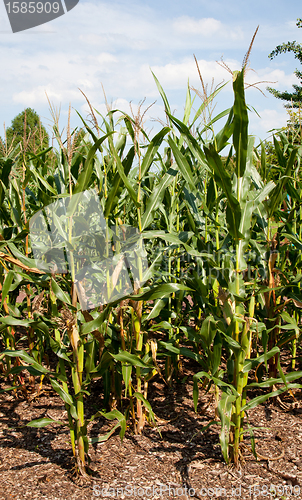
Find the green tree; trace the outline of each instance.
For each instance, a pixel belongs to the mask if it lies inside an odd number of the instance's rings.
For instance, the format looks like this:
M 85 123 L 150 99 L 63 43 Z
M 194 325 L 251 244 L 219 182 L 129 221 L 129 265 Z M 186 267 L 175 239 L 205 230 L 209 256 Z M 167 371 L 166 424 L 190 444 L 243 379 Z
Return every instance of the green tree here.
M 36 154 L 48 148 L 49 144 L 49 137 L 45 128 L 42 124 L 38 114 L 31 108 L 27 108 L 13 119 L 10 127 L 6 129 L 4 141 L 2 140 L 3 148 L 12 150 L 17 147 L 16 152 L 24 154 L 28 153 L 32 154 Z
M 273 88 L 269 87 L 266 89 L 276 97 L 280 99 L 289 103 L 284 106 L 288 108 L 291 107 L 299 108 L 302 104 L 302 72 L 296 69 L 294 73 L 299 80 L 300 85 L 294 84 L 293 87 L 294 91 L 292 92 L 287 91 L 281 92 Z M 295 58 L 302 64 L 302 45 L 294 41 L 292 42 L 287 42 L 277 46 L 268 56 L 271 60 L 278 55 L 282 53 L 291 52 L 293 53 Z M 296 25 L 298 28 L 302 28 L 302 19 L 298 17 Z

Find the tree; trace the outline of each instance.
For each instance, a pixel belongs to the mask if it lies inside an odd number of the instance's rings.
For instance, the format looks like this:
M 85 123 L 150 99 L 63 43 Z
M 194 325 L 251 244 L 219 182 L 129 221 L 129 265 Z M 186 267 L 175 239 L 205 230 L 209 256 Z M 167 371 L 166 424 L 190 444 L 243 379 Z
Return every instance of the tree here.
M 38 114 L 31 108 L 27 108 L 13 119 L 10 127 L 6 129 L 6 137 L 2 142 L 6 150 L 12 150 L 19 145 L 18 152 L 36 154 L 48 148 L 49 142 L 49 137 L 45 128 L 42 124 Z
M 287 91 L 281 92 L 268 86 L 267 90 L 275 96 L 275 97 L 290 103 L 285 105 L 286 108 L 290 108 L 293 107 L 298 108 L 302 106 L 302 72 L 296 69 L 294 73 L 300 81 L 300 85 L 293 84 L 294 91 L 292 92 Z M 287 42 L 277 46 L 268 56 L 271 60 L 278 55 L 282 53 L 291 52 L 293 53 L 295 58 L 302 64 L 302 45 L 297 43 L 296 40 L 292 42 Z M 296 25 L 298 28 L 302 28 L 302 19 L 298 17 Z

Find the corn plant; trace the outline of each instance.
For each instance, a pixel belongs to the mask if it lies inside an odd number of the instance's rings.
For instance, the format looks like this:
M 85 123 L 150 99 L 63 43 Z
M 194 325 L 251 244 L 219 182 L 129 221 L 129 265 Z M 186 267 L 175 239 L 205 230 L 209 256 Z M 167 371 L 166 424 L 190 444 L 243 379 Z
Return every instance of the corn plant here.
M 93 126 L 83 120 L 83 130 L 72 132 L 68 125 L 66 142 L 59 133 L 58 118 L 52 107 L 58 146 L 37 154 L 22 155 L 22 173 L 15 170 L 16 154 L 5 147 L 0 163 L 0 235 L 1 338 L 0 370 L 9 382 L 7 390 L 35 390 L 35 382 L 39 380 L 38 394 L 47 378 L 65 405 L 68 420 L 56 422 L 68 426 L 77 470 L 85 476 L 89 473 L 89 444 L 108 439 L 118 428 L 122 439 L 129 425 L 138 434 L 156 418 L 148 400 L 149 384 L 153 377 L 159 376 L 170 386 L 181 374 L 183 357 L 199 362 L 201 371 L 194 375 L 194 404 L 197 409 L 200 384 L 207 390 L 214 386 L 216 418 L 209 425 L 220 423 L 220 443 L 224 458 L 237 466 L 240 459 L 240 444 L 245 433 L 254 433 L 247 420 L 247 412 L 269 398 L 299 387 L 295 382 L 302 372 L 282 373 L 280 355 L 284 346 L 292 345 L 292 358 L 297 357 L 302 298 L 300 288 L 301 248 L 300 220 L 301 210 L 300 151 L 296 143 L 281 133 L 274 140 L 274 165 L 270 163 L 263 144 L 259 153 L 248 133 L 248 108 L 245 101 L 245 64 L 242 70 L 233 74 L 234 105 L 215 117 L 211 112 L 205 124 L 201 119 L 222 86 L 207 94 L 200 74 L 203 91 L 203 102 L 194 114 L 191 88 L 187 89 L 184 116 L 180 119 L 172 115 L 167 96 L 155 76 L 155 81 L 164 103 L 168 124 L 152 137 L 144 130 L 141 106 L 136 117 L 108 109 L 105 117 L 94 111 L 90 104 Z M 88 418 L 84 405 L 96 378 L 104 383 L 96 414 Z M 87 430 L 88 423 L 99 417 L 117 421 L 107 434 L 90 439 Z M 40 428 L 55 421 L 45 418 L 26 424 Z M 214 130 L 214 124 L 226 116 L 226 122 L 217 134 Z M 257 398 L 250 397 L 255 386 L 264 392 Z M 49 366 L 49 351 L 55 355 L 56 366 Z
M 187 127 L 170 117 L 176 125 L 187 143 L 191 155 L 205 167 L 221 191 L 220 199 L 224 204 L 224 220 L 215 219 L 214 236 L 218 223 L 224 235 L 221 242 L 216 238 L 216 253 L 220 248 L 224 251 L 222 261 L 218 260 L 204 252 L 205 263 L 201 263 L 203 279 L 196 276 L 187 283 L 199 290 L 207 308 L 211 304 L 214 315 L 206 317 L 200 330 L 201 341 L 209 357 L 210 362 L 209 371 L 200 372 L 194 376 L 195 383 L 194 398 L 196 408 L 198 396 L 198 380 L 205 377 L 219 389 L 220 393 L 217 409 L 221 423 L 220 441 L 223 454 L 227 462 L 230 458 L 237 466 L 239 462 L 240 452 L 239 444 L 243 436 L 243 418 L 247 410 L 273 396 L 280 393 L 291 386 L 280 369 L 279 356 L 279 349 L 275 343 L 269 342 L 269 351 L 265 348 L 265 354 L 250 361 L 253 337 L 258 327 L 265 330 L 265 325 L 260 323 L 255 315 L 255 301 L 262 292 L 255 281 L 252 287 L 244 273 L 250 267 L 247 262 L 248 250 L 252 247 L 256 254 L 259 264 L 265 266 L 266 241 L 251 241 L 252 232 L 256 229 L 252 214 L 256 214 L 262 227 L 269 227 L 269 219 L 280 201 L 280 192 L 282 183 L 286 182 L 284 176 L 277 186 L 271 181 L 265 184 L 260 178 L 253 163 L 253 138 L 248 138 L 248 116 L 244 92 L 244 67 L 241 72 L 235 74 L 233 80 L 234 95 L 235 99 L 226 125 L 213 141 L 203 146 L 203 151 Z M 246 390 L 258 384 L 248 384 L 248 371 L 271 358 L 275 359 L 280 372 L 280 379 L 275 377 L 265 383 L 267 388 L 284 381 L 285 386 L 277 391 L 271 392 L 246 403 Z M 235 154 L 235 171 L 232 178 L 227 173 L 219 153 L 231 135 Z M 223 378 L 223 372 L 219 369 L 222 343 L 229 353 L 228 366 L 228 383 Z M 192 193 L 190 194 L 191 214 L 191 223 L 197 221 L 196 197 L 193 186 L 196 182 L 191 182 Z M 178 155 L 177 161 L 182 167 L 188 180 L 194 175 L 184 155 Z M 287 175 L 292 172 L 296 152 L 294 150 L 287 163 Z M 269 193 L 273 193 L 269 205 L 271 212 L 265 214 Z M 218 269 L 214 281 L 211 275 L 213 268 Z M 300 377 L 301 372 L 291 376 L 290 381 Z M 254 273 L 256 279 L 258 270 L 256 265 Z M 273 283 L 269 282 L 269 289 L 273 289 Z M 215 320 L 217 313 L 222 319 Z M 269 270 L 274 267 L 269 261 Z M 200 236 L 200 229 L 195 232 Z

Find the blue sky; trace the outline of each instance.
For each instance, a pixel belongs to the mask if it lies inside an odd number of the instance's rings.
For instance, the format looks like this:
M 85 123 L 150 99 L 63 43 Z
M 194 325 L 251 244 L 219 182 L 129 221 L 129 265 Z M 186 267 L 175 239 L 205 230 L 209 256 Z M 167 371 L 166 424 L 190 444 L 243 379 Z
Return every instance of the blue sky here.
M 69 102 L 74 109 L 72 113 L 72 126 L 79 124 L 75 109 L 86 118 L 88 112 L 85 100 L 78 87 L 86 94 L 94 107 L 102 113 L 106 110 L 102 88 L 103 84 L 108 100 L 113 106 L 128 112 L 130 100 L 134 113 L 141 99 L 146 99 L 144 106 L 156 102 L 146 114 L 148 131 L 158 128 L 154 119 L 164 118 L 162 103 L 152 76 L 151 69 L 160 81 L 177 116 L 181 117 L 185 101 L 187 82 L 194 88 L 201 89 L 193 54 L 197 57 L 202 75 L 209 88 L 213 77 L 215 84 L 230 80 L 231 75 L 215 62 L 222 57 L 232 70 L 239 69 L 256 27 L 260 25 L 250 59 L 251 70 L 246 74 L 246 82 L 251 83 L 263 80 L 273 82 L 269 85 L 281 90 L 290 88 L 297 80 L 293 72 L 299 65 L 292 54 L 282 55 L 270 61 L 267 56 L 279 43 L 295 40 L 302 44 L 302 29 L 296 28 L 296 19 L 302 16 L 301 3 L 297 1 L 221 0 L 157 0 L 141 2 L 130 0 L 110 1 L 80 0 L 79 4 L 67 14 L 49 23 L 28 31 L 12 34 L 3 2 L 0 3 L 0 28 L 1 62 L 0 99 L 1 108 L 0 129 L 1 136 L 3 121 L 8 127 L 13 117 L 27 107 L 32 107 L 38 112 L 47 128 L 52 123 L 45 92 L 54 105 L 61 108 L 61 128 L 66 124 Z M 283 104 L 265 90 L 268 83 L 259 86 L 266 93 L 266 97 L 253 87 L 247 90 L 246 97 L 247 103 L 256 108 L 261 118 L 254 114 L 250 115 L 250 132 L 263 139 L 268 136 L 268 130 L 285 125 L 287 117 Z M 232 86 L 230 82 L 217 97 L 214 115 L 232 104 Z M 201 102 L 196 98 L 196 108 Z

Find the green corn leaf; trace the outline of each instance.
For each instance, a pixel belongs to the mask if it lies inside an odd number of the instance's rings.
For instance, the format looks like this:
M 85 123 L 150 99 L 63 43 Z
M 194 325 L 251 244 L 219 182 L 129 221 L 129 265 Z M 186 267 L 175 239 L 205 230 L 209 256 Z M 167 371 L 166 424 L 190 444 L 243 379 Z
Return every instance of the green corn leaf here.
M 157 78 L 152 71 L 151 71 L 155 81 L 160 94 L 163 100 L 165 108 L 167 114 L 171 114 L 171 112 L 168 100 L 166 95 L 164 91 Z
M 263 180 L 266 180 L 267 176 L 266 156 L 266 154 L 265 145 L 262 140 L 261 143 L 261 176 Z
M 114 146 L 113 142 L 112 137 L 109 137 L 110 150 L 115 160 L 117 169 L 123 183 L 128 192 L 136 207 L 140 207 L 141 203 L 137 201 L 137 194 L 127 176 L 126 176 L 123 164 Z
M 270 378 L 262 382 L 256 383 L 252 383 L 246 386 L 248 388 L 254 387 L 265 388 L 271 387 L 271 386 L 279 384 L 283 384 L 285 379 L 286 384 L 295 380 L 302 378 L 302 371 L 298 371 L 296 372 L 292 372 L 288 374 L 284 375 L 284 378 Z
M 167 299 L 157 299 L 156 298 L 155 303 L 150 312 L 147 316 L 143 317 L 143 321 L 144 323 L 154 318 L 158 317 L 159 313 L 160 315 L 161 310 L 167 306 Z
M 278 159 L 278 163 L 283 167 L 284 170 L 286 167 L 286 155 L 283 154 L 282 150 L 278 141 L 277 140 L 276 136 L 274 134 L 273 138 L 275 151 Z
M 215 320 L 214 320 L 213 316 L 209 315 L 205 319 L 202 323 L 199 333 L 208 349 L 210 348 L 212 344 L 216 334 L 217 329 Z
M 196 185 L 195 185 L 191 168 L 185 157 L 178 148 L 174 140 L 170 137 L 169 136 L 168 142 L 173 152 L 177 165 L 187 184 L 193 192 L 196 188 Z
M 198 109 L 192 121 L 191 125 L 191 129 L 192 127 L 201 114 L 205 109 L 213 100 L 216 96 L 228 83 L 229 82 L 226 82 L 221 85 L 220 84 L 201 105 Z M 209 124 L 203 129 L 200 132 L 201 135 L 205 130 L 206 127 L 207 128 L 224 116 L 230 112 L 230 109 L 227 109 L 214 118 L 210 120 Z
M 289 159 L 288 159 L 286 167 L 282 176 L 277 182 L 275 187 L 270 196 L 269 213 L 269 217 L 271 217 L 277 209 L 278 209 L 283 197 L 286 184 L 291 177 L 294 165 L 297 155 L 297 148 L 294 148 L 291 152 Z
M 50 373 L 49 370 L 48 370 L 41 365 L 32 357 L 24 351 L 22 350 L 10 351 L 12 350 L 4 350 L 0 355 L 0 359 L 3 359 L 4 356 L 13 357 L 18 357 L 20 358 L 31 366 L 40 374 L 46 374 Z M 23 366 L 23 369 L 27 369 L 27 366 Z
M 240 356 L 238 355 L 243 352 L 241 345 L 234 339 L 229 335 L 228 336 L 225 332 L 221 331 L 220 333 L 222 334 L 228 346 L 236 355 L 236 356 Z
M 300 240 L 294 235 L 289 233 L 283 233 L 281 234 L 289 240 L 289 241 L 295 245 L 297 249 L 302 250 L 302 244 Z
M 180 290 L 185 290 L 190 291 L 191 289 L 184 285 L 179 284 L 175 283 L 171 283 L 165 284 L 158 285 L 151 289 L 140 294 L 133 295 L 127 296 L 133 300 L 138 301 L 142 300 L 145 301 L 158 299 L 162 299 L 166 297 L 170 296 L 171 293 L 174 293 Z
M 91 370 L 89 374 L 91 378 L 95 378 L 103 376 L 105 376 L 106 372 L 108 371 L 109 367 L 112 363 L 112 358 L 109 352 L 108 351 L 104 351 L 100 361 L 96 367 L 92 370 Z
M 18 374 L 19 374 L 25 369 L 31 374 L 38 376 L 41 374 L 32 368 L 30 365 L 27 365 L 24 369 L 24 365 L 20 365 L 22 366 L 16 366 L 10 369 L 9 373 L 13 375 Z
M 203 169 L 209 170 L 207 165 L 205 156 L 200 146 L 195 138 L 194 138 L 189 129 L 185 124 L 170 114 L 168 116 L 181 133 L 185 139 L 189 149 L 195 159 L 199 162 Z
M 145 231 L 140 234 L 145 239 L 150 239 L 159 238 L 165 241 L 165 242 L 174 244 L 178 246 L 183 246 L 189 255 L 200 257 L 210 257 L 210 254 L 206 254 L 205 252 L 199 252 L 191 246 L 184 242 L 193 236 L 193 232 L 185 232 L 177 234 L 160 230 L 151 230 L 149 231 Z M 187 237 L 182 238 L 182 235 L 187 236 Z
M 243 369 L 243 373 L 247 373 L 248 372 L 252 369 L 254 369 L 260 364 L 265 362 L 272 357 L 279 353 L 280 353 L 280 349 L 277 347 L 275 347 L 271 349 L 271 350 L 256 358 L 252 359 L 245 360 Z
M 202 357 L 198 354 L 185 347 L 180 347 L 180 354 L 185 357 L 192 359 L 199 363 L 200 365 L 205 366 L 207 366 L 206 365 Z
M 101 411 L 97 413 L 94 417 L 97 416 L 102 416 L 108 420 L 110 420 L 110 421 L 115 419 L 122 420 L 124 419 L 124 415 L 120 412 L 117 410 L 113 410 L 109 412 L 105 412 Z
M 34 166 L 32 162 L 30 162 L 29 165 L 30 170 L 32 174 L 36 177 L 47 190 L 54 195 L 57 195 L 57 193 L 55 189 L 45 180 L 43 176 L 40 175 L 38 171 Z
M 22 197 L 20 192 L 19 187 L 16 182 L 16 179 L 14 179 L 11 185 L 12 195 L 10 201 L 11 208 L 12 214 L 11 212 L 12 217 L 16 223 L 20 228 L 23 226 L 22 218 L 22 214 L 21 201 Z M 5 192 L 1 190 L 3 194 Z
M 120 361 L 124 363 L 129 364 L 135 367 L 147 368 L 151 369 L 152 367 L 143 362 L 139 357 L 135 355 L 125 351 L 121 351 L 117 354 L 110 354 L 115 360 Z
M 97 140 L 93 146 L 90 149 L 82 171 L 79 176 L 76 184 L 73 190 L 73 194 L 75 194 L 86 190 L 90 183 L 93 170 L 94 157 L 97 151 L 101 145 L 107 138 L 111 137 L 114 132 L 109 132 L 104 136 Z
M 0 390 L 0 394 L 11 391 L 16 391 L 18 389 L 22 389 L 23 386 L 21 385 L 16 385 L 8 387 L 4 389 L 2 389 Z
M 244 69 L 238 73 L 233 82 L 233 87 L 235 98 L 233 110 L 234 112 L 234 121 L 233 142 L 236 153 L 236 164 L 237 178 L 243 177 L 246 166 L 246 164 L 248 145 L 248 116 L 247 107 L 245 102 L 244 81 Z
M 229 460 L 229 454 L 228 456 L 229 448 L 229 438 L 231 423 L 231 417 L 233 405 L 236 399 L 236 396 L 225 393 L 227 392 L 222 392 L 221 398 L 218 404 L 217 410 L 220 418 L 221 426 L 221 430 L 219 436 L 220 444 L 222 453 L 227 464 Z
M 63 387 L 53 378 L 51 378 L 50 381 L 53 388 L 58 394 L 64 402 L 65 403 L 70 406 L 70 410 L 72 417 L 77 419 L 76 403 L 74 401 L 71 395 L 63 389 Z
M 69 364 L 70 362 L 70 360 L 66 353 L 66 350 L 62 348 L 61 344 L 50 337 L 49 336 L 49 340 L 50 346 L 53 352 L 60 358 L 64 360 Z
M 142 280 L 140 280 L 144 283 L 148 282 L 154 275 L 156 271 L 160 268 L 161 260 L 162 262 L 163 256 L 161 252 L 153 259 L 153 260 L 151 264 L 144 272 L 142 276 Z
M 70 296 L 67 293 L 63 291 L 56 281 L 55 281 L 53 277 L 51 280 L 51 288 L 56 297 L 61 301 L 67 304 L 71 305 L 71 300 Z
M 92 438 L 89 439 L 89 443 L 92 444 L 98 443 L 100 442 L 104 442 L 108 440 L 120 426 L 119 422 L 118 424 L 115 425 L 109 432 L 102 436 L 99 436 Z
M 49 328 L 45 322 L 43 321 L 35 321 L 32 326 L 36 329 L 41 331 L 46 335 L 50 334 L 49 333 Z
M 225 169 L 220 157 L 216 151 L 211 143 L 208 149 L 205 145 L 204 148 L 205 154 L 212 171 L 215 175 L 215 179 L 218 184 L 222 189 L 224 194 L 227 198 L 228 204 L 226 212 L 226 219 L 229 226 L 229 229 L 233 237 L 237 239 L 243 238 L 243 236 L 239 230 L 241 219 L 241 211 L 239 203 L 233 194 L 232 189 L 232 185 L 231 180 L 228 174 Z
M 279 374 L 283 382 L 286 387 L 287 390 L 288 388 L 288 386 L 286 377 L 282 369 L 280 361 L 280 355 L 278 355 L 277 367 L 279 372 Z
M 285 392 L 290 389 L 301 389 L 302 385 L 300 384 L 290 384 L 286 387 L 283 387 L 277 390 L 254 398 L 242 407 L 242 412 L 245 412 L 250 410 L 263 403 L 272 397 L 275 397 Z
M 183 123 L 187 124 L 189 120 L 192 108 L 192 106 L 196 96 L 194 96 L 193 101 L 191 97 L 191 92 L 189 82 L 189 80 L 188 80 L 186 97 L 185 106 L 184 112 Z
M 289 313 L 285 312 L 284 312 L 282 313 L 281 314 L 281 319 L 288 324 L 281 325 L 281 329 L 287 329 L 294 330 L 298 337 L 300 330 L 295 317 L 290 316 Z
M 149 413 L 150 417 L 153 422 L 155 422 L 155 417 L 152 408 L 150 404 L 146 399 L 141 393 L 135 392 L 133 395 L 134 398 L 138 399 L 143 402 L 143 404 L 147 409 Z
M 98 138 L 94 133 L 91 128 L 87 125 L 85 121 L 82 117 L 78 111 L 76 111 L 78 115 L 83 123 L 87 131 L 88 131 L 92 138 L 95 144 L 98 140 Z
M 221 363 L 222 347 L 222 343 L 221 336 L 218 332 L 215 336 L 213 348 L 213 349 L 212 372 L 214 376 L 218 370 Z
M 199 390 L 198 379 L 194 377 L 193 378 L 193 398 L 194 408 L 195 412 L 197 412 L 197 408 L 199 396 Z
M 167 321 L 162 321 L 159 323 L 154 324 L 148 328 L 152 331 L 156 331 L 162 328 L 163 329 L 169 330 L 173 330 L 173 325 Z
M 217 152 L 219 152 L 226 147 L 230 138 L 233 133 L 234 127 L 234 123 L 233 118 L 234 116 L 233 107 L 230 109 L 225 111 L 215 118 L 219 119 L 226 115 L 225 114 L 229 113 L 227 121 L 222 130 L 216 134 L 214 142 L 215 142 Z M 214 121 L 213 119 L 211 123 L 215 122 Z
M 146 174 L 149 170 L 151 166 L 155 156 L 163 140 L 166 135 L 171 129 L 168 127 L 164 127 L 160 132 L 153 137 L 150 142 L 148 146 L 148 148 L 143 158 L 141 166 L 141 177 L 143 180 Z
M 259 194 L 255 197 L 254 202 L 254 206 L 256 207 L 266 199 L 274 188 L 275 187 L 275 183 L 272 181 L 270 181 L 262 188 Z
M 111 433 L 115 432 L 113 431 L 120 426 L 121 428 L 120 433 L 120 437 L 122 441 L 125 434 L 126 428 L 126 419 L 124 415 L 120 412 L 117 410 L 113 410 L 107 413 L 105 412 L 98 412 L 93 418 L 97 416 L 102 416 L 108 420 L 112 420 L 117 419 L 119 423 L 111 432 Z M 109 435 L 107 438 L 108 439 Z M 93 441 L 96 442 L 98 441 Z
M 46 149 L 36 154 L 35 154 L 31 152 L 29 154 L 29 159 L 31 160 L 41 158 L 42 156 L 47 154 L 47 153 L 52 151 L 53 149 L 54 148 L 50 147 Z
M 181 348 L 177 347 L 170 342 L 158 341 L 159 346 L 163 346 L 164 348 L 170 352 L 174 353 L 172 354 L 180 355 L 180 349 Z
M 6 188 L 10 187 L 9 186 L 9 176 L 14 162 L 13 162 L 12 158 L 6 158 L 2 160 L 3 162 L 2 167 L 1 178 Z
M 135 141 L 135 135 L 133 127 L 133 119 L 131 118 L 127 115 L 124 116 L 124 121 L 128 132 L 133 142 Z
M 11 316 L 6 316 L 4 317 L 0 317 L 0 323 L 11 326 L 19 326 L 28 327 L 33 326 L 34 322 L 34 320 L 27 320 L 23 319 L 15 318 Z
M 125 127 L 121 129 L 117 140 L 116 141 L 115 146 L 117 151 L 122 155 L 123 152 L 125 148 L 127 140 L 127 127 L 126 129 Z
M 66 217 L 64 213 L 64 216 L 58 217 L 54 210 L 52 215 L 53 219 L 53 220 L 55 227 L 58 232 L 58 233 L 62 238 L 64 242 L 68 241 L 68 237 L 66 232 L 63 227 L 62 223 L 63 221 L 65 222 L 66 221 Z M 78 198 L 74 197 L 73 197 L 70 203 L 70 205 L 75 205 L 74 201 Z
M 113 211 L 115 207 L 119 200 L 116 198 L 122 183 L 122 179 L 118 171 L 115 175 L 112 183 L 112 187 L 109 193 L 108 197 L 106 201 L 104 213 L 105 218 L 109 217 L 109 216 Z M 123 166 L 125 176 L 129 176 L 128 175 L 132 166 L 135 155 L 135 150 L 133 145 L 129 151 L 126 157 L 122 162 L 122 168 Z
M 66 425 L 66 424 L 60 421 L 49 418 L 42 418 L 34 420 L 33 420 L 25 425 L 28 427 L 37 428 L 41 428 L 51 424 L 55 424 Z
M 123 378 L 125 385 L 125 398 L 127 398 L 127 394 L 131 378 L 132 370 L 132 365 L 130 364 L 124 364 L 123 362 L 122 367 L 122 372 Z
M 239 397 L 240 396 L 235 387 L 232 385 L 225 382 L 220 379 L 216 378 L 218 377 L 211 376 L 211 380 L 215 383 L 214 384 L 223 389 L 226 393 L 230 394 L 232 393 L 235 398 Z
M 143 232 L 145 228 L 149 226 L 152 221 L 153 223 L 154 217 L 154 213 L 157 209 L 159 205 L 162 201 L 164 197 L 165 192 L 168 186 L 171 185 L 174 180 L 176 173 L 171 167 L 164 175 L 150 196 L 146 205 L 145 211 L 142 217 L 142 225 L 141 229 Z
M 99 329 L 104 323 L 109 312 L 108 308 L 106 308 L 101 312 L 97 318 L 81 325 L 81 333 L 86 335 L 87 334 Z
M 35 259 L 32 259 L 27 257 L 19 251 L 15 245 L 13 243 L 9 242 L 7 245 L 10 249 L 13 255 L 16 259 L 21 260 L 19 261 L 27 266 L 27 267 L 32 268 L 36 268 L 36 263 Z M 39 264 L 39 268 L 41 271 L 41 275 L 44 271 L 45 273 L 49 272 L 49 268 L 45 265 L 45 267 L 41 261 Z

